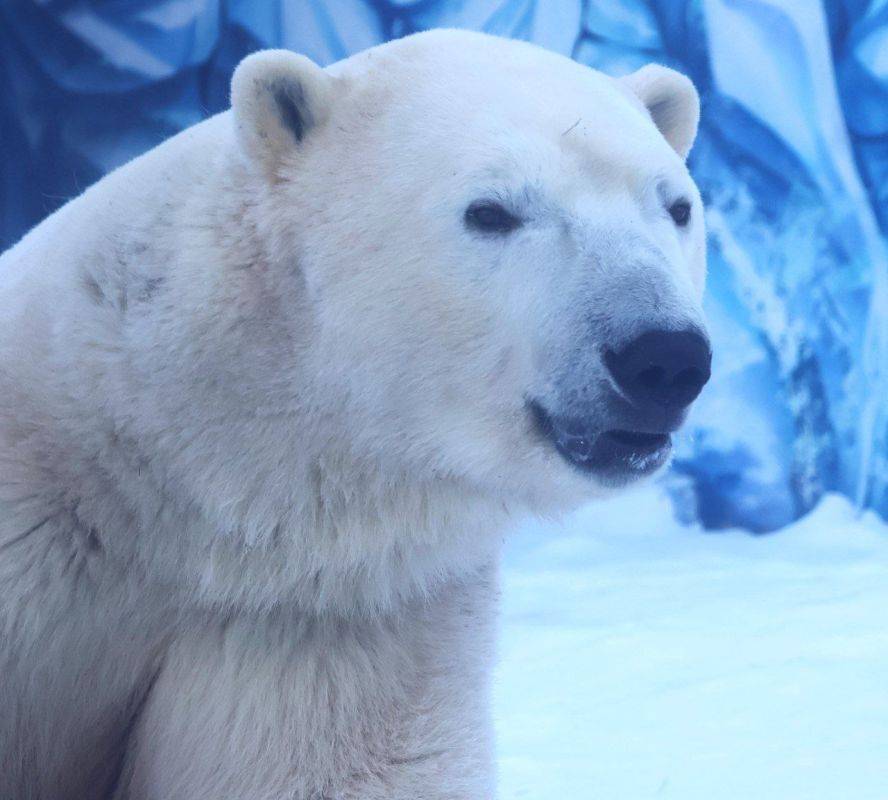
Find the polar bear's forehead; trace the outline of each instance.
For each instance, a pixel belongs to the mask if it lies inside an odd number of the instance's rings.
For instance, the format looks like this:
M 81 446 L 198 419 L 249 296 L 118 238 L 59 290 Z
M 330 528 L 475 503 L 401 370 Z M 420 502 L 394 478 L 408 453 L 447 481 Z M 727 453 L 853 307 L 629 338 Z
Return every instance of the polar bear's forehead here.
M 430 31 L 380 46 L 328 68 L 352 84 L 352 101 L 345 113 L 372 126 L 375 121 L 388 138 L 394 128 L 400 145 L 434 149 L 437 144 L 457 145 L 465 142 L 474 154 L 492 153 L 501 146 L 515 156 L 522 145 L 547 143 L 582 159 L 590 156 L 623 163 L 651 163 L 652 149 L 656 160 L 676 161 L 639 101 L 617 81 L 597 71 L 530 44 L 462 31 Z
M 474 101 L 502 108 L 523 109 L 537 116 L 544 116 L 561 106 L 573 106 L 594 100 L 597 104 L 624 111 L 632 108 L 643 117 L 643 108 L 605 74 L 528 43 L 463 31 L 429 31 L 372 48 L 327 69 L 335 75 L 346 77 L 374 98 L 384 96 L 394 102 L 423 102 L 442 110 L 471 107 Z

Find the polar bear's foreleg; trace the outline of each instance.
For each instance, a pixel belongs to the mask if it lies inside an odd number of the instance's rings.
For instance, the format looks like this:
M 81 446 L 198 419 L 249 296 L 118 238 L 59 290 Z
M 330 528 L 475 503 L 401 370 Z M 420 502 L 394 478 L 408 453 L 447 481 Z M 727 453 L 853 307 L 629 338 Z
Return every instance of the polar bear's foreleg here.
M 393 615 L 365 620 L 297 617 L 285 614 L 196 621 L 171 647 L 135 733 L 118 797 L 130 800 L 220 800 L 224 798 L 375 800 L 489 800 L 494 794 L 486 670 L 491 657 L 496 590 L 491 569 L 466 582 L 449 585 L 431 600 L 417 601 Z

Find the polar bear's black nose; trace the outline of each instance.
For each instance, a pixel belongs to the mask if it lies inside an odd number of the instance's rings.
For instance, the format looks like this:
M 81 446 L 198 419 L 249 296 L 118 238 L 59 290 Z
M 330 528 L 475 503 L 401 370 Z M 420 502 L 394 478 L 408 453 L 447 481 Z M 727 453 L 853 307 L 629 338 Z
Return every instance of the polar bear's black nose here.
M 677 331 L 653 330 L 644 333 L 616 352 L 605 350 L 605 363 L 622 391 L 631 402 L 644 406 L 656 405 L 678 409 L 686 407 L 697 397 L 710 376 L 711 352 L 707 339 L 695 329 Z

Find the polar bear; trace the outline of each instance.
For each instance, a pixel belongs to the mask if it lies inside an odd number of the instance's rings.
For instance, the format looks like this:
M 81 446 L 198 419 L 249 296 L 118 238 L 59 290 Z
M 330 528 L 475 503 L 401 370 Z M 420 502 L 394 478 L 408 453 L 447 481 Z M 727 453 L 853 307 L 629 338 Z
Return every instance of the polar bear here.
M 243 60 L 232 78 L 232 109 L 193 127 L 111 174 L 39 225 L 0 260 L 0 769 L 0 796 L 12 798 L 467 800 L 496 796 L 488 694 L 497 604 L 497 563 L 503 532 L 520 515 L 561 513 L 652 474 L 668 460 L 671 436 L 709 375 L 710 351 L 701 308 L 705 266 L 702 202 L 684 164 L 698 121 L 698 97 L 687 78 L 656 64 L 617 80 L 531 45 L 467 32 L 434 30 L 382 45 L 324 69 L 291 52 L 263 51 Z

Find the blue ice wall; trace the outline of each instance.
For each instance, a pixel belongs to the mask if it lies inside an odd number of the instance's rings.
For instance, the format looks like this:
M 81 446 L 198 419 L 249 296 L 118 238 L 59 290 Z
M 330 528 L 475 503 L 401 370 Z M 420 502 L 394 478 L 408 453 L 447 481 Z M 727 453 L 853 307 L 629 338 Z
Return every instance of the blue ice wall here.
M 621 75 L 649 61 L 665 62 L 691 75 L 702 93 L 703 123 L 690 165 L 709 204 L 711 270 L 709 308 L 716 350 L 715 376 L 691 418 L 670 481 L 686 512 L 713 528 L 736 523 L 758 531 L 777 527 L 809 508 L 825 490 L 836 489 L 888 514 L 888 264 L 885 234 L 888 223 L 888 2 L 875 0 L 438 0 L 373 2 L 361 0 L 230 0 L 133 0 L 13 2 L 0 4 L 0 244 L 5 245 L 107 171 L 197 120 L 226 107 L 229 74 L 240 57 L 260 47 L 285 45 L 325 64 L 392 37 L 430 27 L 460 26 L 533 41 L 605 71 Z

